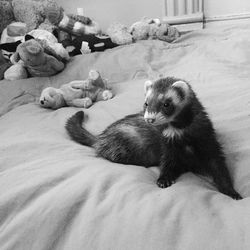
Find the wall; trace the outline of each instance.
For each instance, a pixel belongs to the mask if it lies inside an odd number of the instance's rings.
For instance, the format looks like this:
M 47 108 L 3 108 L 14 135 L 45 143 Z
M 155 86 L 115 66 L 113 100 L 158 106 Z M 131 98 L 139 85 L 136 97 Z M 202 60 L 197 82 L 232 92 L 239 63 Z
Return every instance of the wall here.
M 210 18 L 210 17 L 227 16 L 233 14 L 237 14 L 250 13 L 250 1 L 248 0 L 204 0 L 204 9 L 205 17 Z
M 160 18 L 165 15 L 163 14 L 164 6 L 164 0 L 96 0 L 56 0 L 68 13 L 76 13 L 76 7 L 82 7 L 85 15 L 90 17 L 96 20 L 101 26 L 104 31 L 112 22 L 119 21 L 126 25 L 130 25 L 134 22 L 140 20 L 143 16 L 152 17 L 156 17 Z M 227 16 L 233 14 L 250 13 L 250 0 L 204 0 L 204 13 L 206 18 L 210 18 L 223 16 Z

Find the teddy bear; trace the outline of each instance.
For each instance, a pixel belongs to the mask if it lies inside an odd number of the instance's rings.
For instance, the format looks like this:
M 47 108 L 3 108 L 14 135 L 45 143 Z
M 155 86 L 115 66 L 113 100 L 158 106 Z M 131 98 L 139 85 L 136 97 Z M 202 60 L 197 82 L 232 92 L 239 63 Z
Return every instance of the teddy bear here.
M 65 12 L 62 7 L 60 7 L 56 4 L 52 4 L 46 7 L 46 9 L 45 14 L 46 12 L 46 17 L 50 22 L 50 23 L 54 25 L 60 29 L 65 31 L 72 35 L 76 36 L 80 36 L 86 34 L 97 34 L 101 32 L 101 30 L 97 22 L 94 21 L 87 17 L 82 16 L 78 15 L 67 15 Z
M 157 39 L 162 40 L 167 42 L 171 42 L 178 38 L 180 34 L 176 28 L 171 26 L 170 25 L 166 23 L 162 23 L 159 19 L 155 18 L 155 19 L 144 17 L 143 19 L 137 22 L 136 22 L 130 26 L 129 31 L 132 36 L 134 41 L 150 39 Z
M 51 32 L 55 29 L 54 25 L 50 23 L 46 17 L 46 7 L 52 4 L 57 5 L 56 0 L 12 0 L 12 2 L 11 3 L 14 15 L 16 21 L 26 23 L 28 32 L 35 29 L 39 28 L 40 29 L 45 29 Z
M 5 79 L 8 79 L 8 77 L 6 78 L 11 70 L 15 74 L 11 68 L 17 64 L 22 66 L 26 69 L 28 74 L 32 77 L 40 77 L 51 76 L 56 74 L 64 69 L 64 63 L 58 60 L 54 57 L 45 53 L 43 48 L 39 42 L 34 39 L 32 39 L 22 43 L 18 45 L 15 53 L 11 56 L 11 61 L 14 65 L 8 69 L 5 73 Z M 19 79 L 18 73 L 16 77 L 14 78 Z M 12 77 L 13 79 L 13 74 Z
M 112 98 L 113 94 L 111 91 L 106 79 L 103 79 L 98 71 L 94 70 L 90 70 L 87 80 L 75 80 L 63 85 L 59 89 L 52 87 L 48 87 L 43 90 L 41 94 L 39 102 L 42 107 L 46 108 L 57 109 L 66 106 L 70 106 L 82 108 L 89 108 L 94 102 L 102 100 L 107 100 Z
M 68 51 L 64 48 L 62 44 L 58 42 L 57 38 L 50 32 L 45 30 L 35 29 L 25 35 L 25 34 L 22 36 L 18 36 L 19 40 L 17 40 L 13 39 L 13 43 L 8 40 L 8 37 L 4 39 L 1 39 L 0 48 L 5 58 L 9 60 L 10 56 L 16 52 L 17 46 L 23 42 L 31 39 L 35 39 L 40 43 L 43 48 L 45 53 L 53 56 L 60 61 L 65 62 L 66 62 L 70 59 Z M 7 28 L 11 25 L 8 25 L 6 29 L 9 29 Z
M 174 27 L 166 23 L 152 23 L 151 25 L 150 23 L 149 34 L 149 38 L 152 39 L 156 39 L 164 41 L 170 43 L 177 39 L 179 36 L 180 38 L 180 32 Z
M 106 32 L 108 36 L 109 36 L 113 43 L 115 43 L 119 45 L 129 44 L 133 42 L 133 36 L 131 35 L 129 30 L 128 27 L 120 23 L 116 22 L 114 23 L 112 23 L 108 28 Z
M 130 33 L 133 37 L 134 41 L 143 40 L 144 40 L 148 39 L 149 35 L 150 28 L 150 24 L 157 23 L 159 19 L 149 19 L 145 17 L 141 20 L 136 22 L 130 26 L 129 31 Z
M 33 38 L 37 40 L 42 46 L 45 52 L 46 53 L 53 56 L 59 60 L 60 61 L 67 62 L 70 58 L 68 52 L 63 46 L 61 43 L 59 43 L 57 38 L 51 32 L 44 30 L 39 29 L 35 29 L 35 30 L 30 31 L 25 37 L 25 40 L 27 40 L 27 35 L 30 37 L 29 39 Z

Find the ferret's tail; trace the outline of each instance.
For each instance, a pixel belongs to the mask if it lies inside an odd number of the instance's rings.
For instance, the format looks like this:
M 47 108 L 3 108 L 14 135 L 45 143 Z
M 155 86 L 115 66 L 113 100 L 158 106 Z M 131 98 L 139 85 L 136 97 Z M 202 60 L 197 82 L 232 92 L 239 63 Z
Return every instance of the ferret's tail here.
M 84 119 L 84 112 L 82 111 L 80 111 L 76 113 L 71 117 L 70 117 L 66 123 L 65 127 L 70 137 L 75 141 L 81 144 L 92 147 L 95 142 L 97 141 L 97 137 L 96 137 L 89 132 L 84 128 L 82 127 L 82 123 Z

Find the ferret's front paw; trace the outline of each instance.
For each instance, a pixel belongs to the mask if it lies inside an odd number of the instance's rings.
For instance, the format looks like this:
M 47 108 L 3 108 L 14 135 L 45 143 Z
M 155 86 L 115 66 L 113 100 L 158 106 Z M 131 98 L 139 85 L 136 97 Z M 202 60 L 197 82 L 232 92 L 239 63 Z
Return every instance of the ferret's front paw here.
M 166 188 L 170 186 L 176 182 L 173 180 L 174 179 L 160 177 L 157 181 L 157 183 L 158 187 L 162 188 Z
M 241 195 L 237 193 L 236 193 L 232 195 L 232 198 L 236 200 L 240 200 L 243 199 Z
M 234 190 L 227 192 L 223 192 L 226 194 L 236 200 L 240 200 L 243 199 L 241 195 Z
M 104 90 L 102 94 L 103 98 L 103 100 L 107 100 L 112 98 L 113 96 L 112 92 L 108 90 Z

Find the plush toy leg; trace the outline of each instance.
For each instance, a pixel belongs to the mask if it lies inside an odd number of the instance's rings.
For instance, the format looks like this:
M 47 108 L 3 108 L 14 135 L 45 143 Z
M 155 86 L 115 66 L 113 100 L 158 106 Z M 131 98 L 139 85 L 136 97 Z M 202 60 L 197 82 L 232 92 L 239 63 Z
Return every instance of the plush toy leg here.
M 88 97 L 80 99 L 76 99 L 72 100 L 71 106 L 73 106 L 81 108 L 88 108 L 93 104 L 92 100 Z
M 91 82 L 86 80 L 75 80 L 71 82 L 71 86 L 73 89 L 77 89 L 88 90 L 92 89 L 93 87 Z
M 105 101 L 111 99 L 113 97 L 113 93 L 109 90 L 102 90 L 104 91 L 100 91 L 97 96 L 96 99 L 96 101 Z
M 89 73 L 89 79 L 94 81 L 101 77 L 99 72 L 95 70 L 90 70 Z
M 15 80 L 24 79 L 28 78 L 28 75 L 26 70 L 25 67 L 18 63 L 19 64 L 15 64 L 8 68 L 4 73 L 4 78 L 7 80 Z
M 92 80 L 93 85 L 96 87 L 103 88 L 107 88 L 107 80 L 101 77 L 100 73 L 98 71 L 94 70 L 90 70 L 89 72 L 89 76 L 88 78 L 91 82 Z
M 113 96 L 112 92 L 109 90 L 104 90 L 102 94 L 103 100 L 108 100 L 112 98 Z

